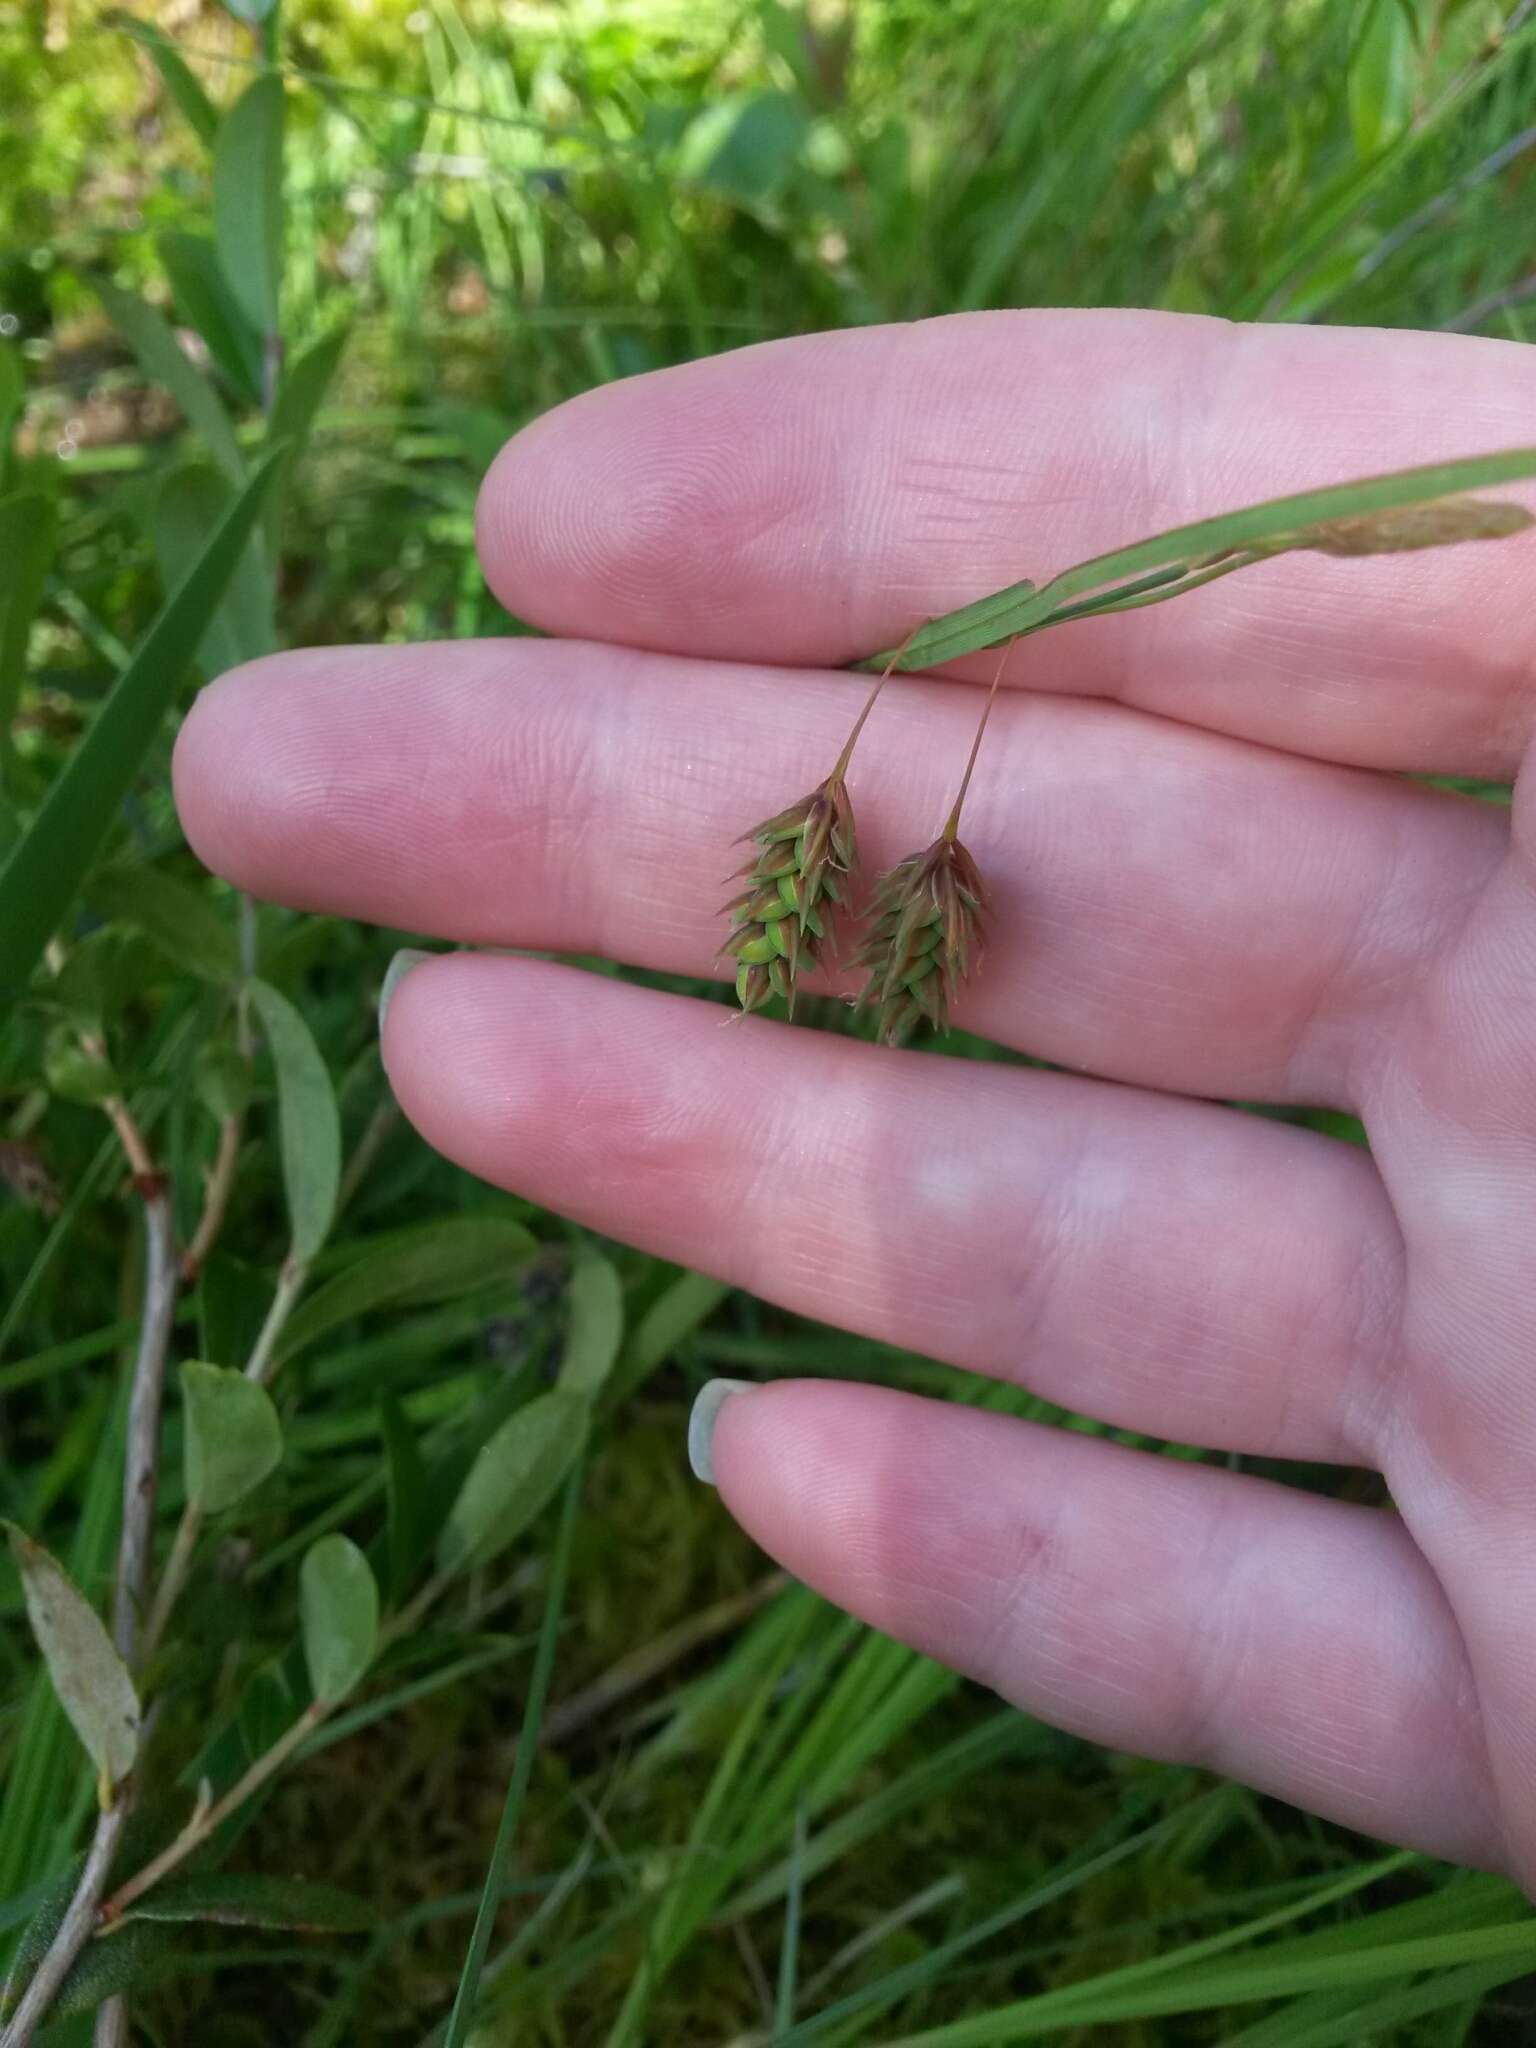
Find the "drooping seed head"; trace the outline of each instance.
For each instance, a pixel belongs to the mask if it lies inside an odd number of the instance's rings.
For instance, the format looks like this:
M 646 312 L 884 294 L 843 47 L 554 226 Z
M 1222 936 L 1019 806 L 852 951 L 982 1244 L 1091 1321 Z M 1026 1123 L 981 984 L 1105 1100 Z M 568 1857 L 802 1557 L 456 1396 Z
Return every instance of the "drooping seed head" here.
M 873 926 L 856 960 L 869 974 L 858 1004 L 875 1011 L 879 1039 L 889 1045 L 902 1045 L 924 1019 L 940 1032 L 949 1029 L 949 1013 L 964 979 L 981 958 L 985 890 L 974 860 L 958 840 L 947 835 L 890 869 L 877 886 Z
M 737 997 L 745 1013 L 761 1007 L 775 994 L 785 997 L 793 1014 L 798 972 L 816 965 L 834 913 L 843 905 L 846 880 L 857 858 L 853 810 L 840 768 L 798 803 L 764 822 L 744 838 L 757 846 L 757 854 L 738 871 L 748 886 L 726 906 L 733 927 L 720 952 L 737 960 Z
M 1516 502 L 1453 497 L 1433 502 L 1323 521 L 1286 537 L 1284 547 L 1347 557 L 1414 551 L 1465 541 L 1504 537 L 1533 525 L 1533 515 Z

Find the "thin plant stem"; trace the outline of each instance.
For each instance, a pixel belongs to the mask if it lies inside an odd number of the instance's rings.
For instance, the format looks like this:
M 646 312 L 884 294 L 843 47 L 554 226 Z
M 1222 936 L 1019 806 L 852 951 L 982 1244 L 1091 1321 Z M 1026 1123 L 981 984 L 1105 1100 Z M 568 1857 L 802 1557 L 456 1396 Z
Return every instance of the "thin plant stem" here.
M 103 2003 L 97 2010 L 93 2032 L 93 2048 L 130 2048 L 126 1999 L 123 1994 L 117 1994 Z
M 957 837 L 961 811 L 967 795 L 983 738 L 1008 658 L 1017 642 L 1010 640 L 1003 648 L 977 729 L 961 783 L 952 810 L 940 838 L 952 842 Z
M 0 2038 L 0 2048 L 27 2048 L 96 1928 L 102 1895 L 128 1819 L 129 1806 L 121 1787 L 115 1804 L 100 1816 L 78 1885 L 58 1930 L 30 1980 L 15 2013 Z
M 338 1190 L 336 1207 L 338 1216 L 348 1207 L 400 1119 L 402 1113 L 393 1097 L 386 1094 L 373 1111 L 345 1165 Z
M 174 1840 L 103 1903 L 100 1910 L 103 1921 L 114 1926 L 130 1906 L 213 1835 L 259 1788 L 269 1780 L 323 1721 L 332 1706 L 317 1700 L 253 1763 L 236 1783 L 216 1802 L 200 1801 L 190 1820 Z
M 844 776 L 850 763 L 857 740 L 881 692 L 925 622 L 919 622 L 895 650 L 869 694 L 847 739 L 829 780 L 836 781 Z
M 183 1255 L 181 1270 L 183 1283 L 189 1286 L 195 1282 L 222 1229 L 234 1185 L 244 1125 L 243 1116 L 238 1113 L 222 1119 L 215 1159 L 207 1181 L 201 1214 L 191 1239 Z
M 158 1650 L 173 1611 L 190 1573 L 192 1561 L 205 1518 L 201 1503 L 189 1499 L 183 1510 L 170 1553 L 163 1569 L 145 1627 L 141 1651 L 141 1663 L 147 1666 Z
M 157 1492 L 161 1414 L 165 1368 L 177 1291 L 177 1270 L 174 1223 L 168 1182 L 159 1173 L 126 1106 L 118 1103 L 123 1119 L 112 1118 L 133 1170 L 144 1207 L 145 1269 L 139 1333 L 131 1384 L 124 1469 L 123 1512 L 114 1600 L 113 1631 L 115 1646 L 131 1671 L 138 1663 L 140 1617 L 146 1589 Z M 115 1786 L 111 1804 L 100 1814 L 78 1885 L 59 1928 L 33 1974 L 15 2014 L 0 2041 L 0 2048 L 27 2048 L 96 1927 L 100 1904 L 133 1804 L 132 1775 Z
M 174 1225 L 168 1184 L 157 1176 L 143 1195 L 146 1240 L 144 1293 L 129 1409 L 124 1477 L 123 1517 L 114 1603 L 114 1642 L 130 1671 L 137 1666 L 139 1626 L 146 1595 L 158 1483 L 160 1432 L 166 1360 L 177 1291 Z
M 465 2048 L 508 1865 L 539 1739 L 543 1715 L 553 1670 L 585 1462 L 579 1459 L 566 1480 L 540 1636 L 505 1804 L 448 2025 L 444 2048 Z
M 276 1349 L 282 1331 L 307 1279 L 308 1261 L 297 1258 L 291 1250 L 284 1261 L 268 1313 L 245 1368 L 245 1376 L 263 1386 L 273 1377 L 277 1368 Z

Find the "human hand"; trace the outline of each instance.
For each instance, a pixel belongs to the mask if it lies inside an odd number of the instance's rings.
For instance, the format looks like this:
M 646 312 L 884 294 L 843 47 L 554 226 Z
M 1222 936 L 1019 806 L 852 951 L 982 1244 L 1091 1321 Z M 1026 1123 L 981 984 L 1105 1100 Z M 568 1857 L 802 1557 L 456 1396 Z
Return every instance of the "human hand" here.
M 384 1060 L 406 1114 L 449 1157 L 568 1216 L 815 1317 L 1029 1388 L 1108 1423 L 1217 1450 L 1364 1466 L 1386 1474 L 1398 1515 L 981 1411 L 858 1384 L 783 1381 L 727 1400 L 714 1423 L 713 1468 L 728 1507 L 769 1552 L 832 1599 L 1059 1725 L 1112 1745 L 1205 1764 L 1358 1828 L 1536 1882 L 1536 788 L 1518 788 L 1512 812 L 1402 781 L 1386 770 L 1512 778 L 1536 723 L 1536 546 L 1524 540 L 1363 562 L 1290 555 L 1155 610 L 1069 626 L 1016 649 L 967 806 L 965 835 L 992 892 L 991 952 L 958 1021 L 1083 1076 L 922 1057 L 756 1019 L 722 1031 L 720 1009 L 523 958 L 448 955 L 411 970 L 388 1006 Z M 204 691 L 179 737 L 175 780 L 188 837 L 210 866 L 260 895 L 479 944 L 594 953 L 680 974 L 710 971 L 730 841 L 827 772 L 868 683 L 835 670 L 970 597 L 1185 520 L 1274 494 L 1531 439 L 1536 359 L 1517 346 L 1454 337 L 1255 327 L 1131 313 L 1017 313 L 795 340 L 596 390 L 520 434 L 487 479 L 478 528 L 486 576 L 511 609 L 565 639 L 299 652 L 259 662 Z M 980 698 L 952 677 L 891 682 L 861 742 L 851 778 L 866 878 L 932 836 L 951 799 Z M 1364 1117 L 1373 1154 L 1202 1098 L 1333 1106 Z

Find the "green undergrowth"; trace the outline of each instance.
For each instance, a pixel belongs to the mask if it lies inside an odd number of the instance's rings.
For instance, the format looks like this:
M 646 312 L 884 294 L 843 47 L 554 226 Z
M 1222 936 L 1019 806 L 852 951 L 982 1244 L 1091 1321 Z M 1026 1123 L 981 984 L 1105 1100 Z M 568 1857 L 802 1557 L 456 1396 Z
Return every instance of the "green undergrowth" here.
M 399 934 L 240 902 L 190 858 L 167 796 L 174 723 L 203 677 L 267 646 L 512 633 L 473 562 L 473 503 L 486 462 L 521 423 L 590 385 L 777 335 L 994 305 L 1147 305 L 1228 316 L 1468 329 L 1523 340 L 1526 253 L 1507 225 L 1528 184 L 1536 21 L 1493 5 L 892 0 L 839 5 L 300 3 L 254 27 L 214 5 L 88 19 L 40 1 L 1 9 L 0 238 L 0 712 L 0 856 L 45 821 L 34 913 L 60 945 L 44 958 L 20 915 L 0 935 L 0 1513 L 45 1543 L 100 1612 L 110 1605 L 144 1235 L 104 1100 L 121 1096 L 169 1178 L 177 1238 L 192 1238 L 224 1123 L 239 1118 L 238 1166 L 215 1249 L 175 1307 L 170 1358 L 245 1365 L 304 1232 L 303 1273 L 269 1375 L 282 1455 L 203 1526 L 149 1683 L 162 1702 L 121 1880 L 308 1709 L 318 1682 L 305 1559 L 341 1532 L 382 1591 L 382 1631 L 359 1676 L 278 1774 L 167 1881 L 163 1912 L 95 1943 L 48 2041 L 88 2041 L 93 2001 L 126 1990 L 135 2038 L 156 2044 L 926 2042 L 1497 2044 L 1526 2028 L 1536 1931 L 1510 1887 L 1371 1844 L 1237 1787 L 1062 1738 L 778 1581 L 682 1460 L 689 1397 L 711 1373 L 849 1375 L 1049 1417 L 1032 1399 L 803 1322 L 479 1187 L 431 1156 L 391 1112 L 377 1057 L 373 1005 Z M 90 1829 L 95 1775 L 53 1699 L 8 1565 L 0 1576 L 0 1943 L 31 1956 Z M 573 1401 L 569 1448 L 520 1473 L 529 1522 L 437 1550 L 475 1449 L 545 1404 Z M 191 1415 L 172 1376 L 155 1544 L 163 1561 L 186 1512 Z M 209 601 L 158 666 L 141 654 L 187 570 Z M 506 1806 L 543 1636 L 554 1658 L 536 1755 Z M 463 1967 L 504 1813 L 509 1844 L 478 1982 Z M 143 734 L 93 751 L 104 708 L 138 692 Z M 252 527 L 221 569 L 199 550 L 244 501 Z M 1256 1466 L 1298 1484 L 1369 1497 L 1358 1476 Z M 861 1031 L 841 1008 L 809 1004 L 812 1025 Z M 1013 1058 L 958 1033 L 946 1057 Z M 389 1631 L 441 1574 L 418 1626 Z

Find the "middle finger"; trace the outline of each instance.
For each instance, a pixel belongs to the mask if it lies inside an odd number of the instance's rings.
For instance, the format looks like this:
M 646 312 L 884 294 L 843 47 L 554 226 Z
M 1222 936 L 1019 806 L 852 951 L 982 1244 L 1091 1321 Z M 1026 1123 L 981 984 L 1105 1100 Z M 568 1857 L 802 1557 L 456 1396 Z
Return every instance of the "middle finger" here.
M 259 895 L 462 941 L 609 955 L 634 965 L 694 975 L 712 972 L 734 839 L 828 773 L 866 690 L 864 679 L 817 671 L 759 670 L 579 643 L 502 640 L 433 646 L 308 650 L 251 664 L 203 692 L 178 742 L 177 793 L 189 838 L 209 865 Z M 1359 1060 L 1378 1049 L 1400 996 L 1505 851 L 1505 813 L 1389 777 L 1308 761 L 1122 707 L 1014 693 L 999 700 L 962 829 L 986 879 L 992 904 L 990 957 L 956 1012 L 959 1023 L 1051 1061 L 1132 1083 L 1190 1093 L 1353 1106 Z M 850 777 L 867 875 L 931 841 L 948 812 L 982 696 L 956 683 L 896 679 L 861 739 Z

